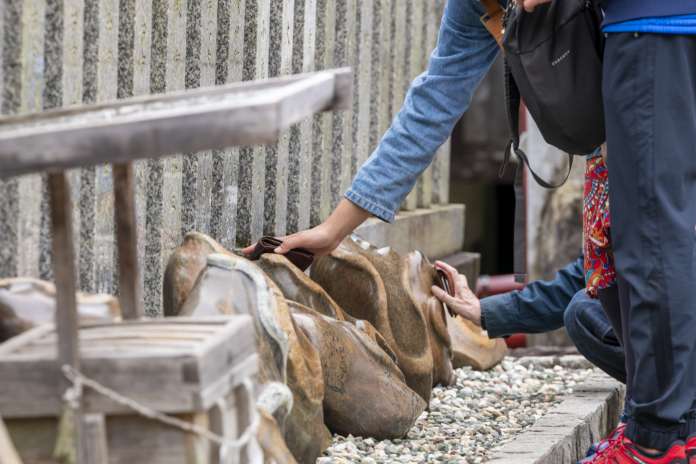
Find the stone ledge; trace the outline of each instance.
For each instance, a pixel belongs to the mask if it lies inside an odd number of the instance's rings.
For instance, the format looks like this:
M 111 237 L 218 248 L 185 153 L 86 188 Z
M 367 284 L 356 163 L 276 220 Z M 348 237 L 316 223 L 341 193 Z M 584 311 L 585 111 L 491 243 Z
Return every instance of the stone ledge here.
M 590 444 L 606 436 L 616 425 L 623 407 L 624 386 L 604 374 L 598 374 L 591 377 L 584 383 L 576 388 L 573 394 L 567 397 L 559 404 L 551 409 L 531 427 L 493 452 L 488 463 L 493 464 L 574 464 L 583 457 Z
M 454 267 L 460 273 L 466 276 L 469 287 L 475 290 L 480 273 L 481 255 L 478 253 L 461 251 L 440 259 L 446 263 Z
M 418 249 L 430 258 L 439 258 L 457 253 L 462 250 L 464 239 L 465 215 L 465 204 L 450 204 L 448 205 L 433 205 L 431 208 L 400 212 L 392 225 L 374 218 L 370 219 L 356 230 L 357 234 L 379 247 L 390 246 L 398 252 L 405 253 Z

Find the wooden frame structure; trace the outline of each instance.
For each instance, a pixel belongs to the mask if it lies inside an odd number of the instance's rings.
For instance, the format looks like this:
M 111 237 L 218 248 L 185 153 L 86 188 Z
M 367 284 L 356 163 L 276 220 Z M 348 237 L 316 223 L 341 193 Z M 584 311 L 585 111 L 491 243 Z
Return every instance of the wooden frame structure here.
M 56 329 L 58 333 L 58 363 L 79 369 L 78 322 L 76 303 L 76 275 L 72 225 L 72 204 L 66 169 L 108 163 L 113 164 L 115 223 L 118 256 L 120 300 L 124 320 L 143 317 L 143 302 L 137 254 L 137 236 L 132 159 L 157 158 L 175 153 L 200 151 L 239 145 L 270 143 L 293 124 L 320 111 L 347 109 L 351 105 L 352 75 L 349 68 L 333 70 L 168 94 L 126 99 L 100 105 L 82 106 L 0 119 L 0 178 L 39 172 L 48 172 L 52 234 L 52 251 L 56 290 Z M 80 430 L 82 422 L 78 411 L 75 430 Z M 78 457 L 83 456 L 78 433 L 77 442 Z

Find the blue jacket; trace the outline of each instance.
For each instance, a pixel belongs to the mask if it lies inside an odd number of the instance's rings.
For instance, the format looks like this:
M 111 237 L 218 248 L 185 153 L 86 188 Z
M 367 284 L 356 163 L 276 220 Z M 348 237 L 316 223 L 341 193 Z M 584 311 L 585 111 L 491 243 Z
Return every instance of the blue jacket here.
M 541 333 L 564 327 L 564 315 L 566 308 L 576 293 L 585 287 L 583 259 L 581 255 L 577 260 L 569 264 L 558 272 L 553 280 L 532 282 L 522 290 L 484 298 L 481 301 L 482 314 L 488 334 L 491 338 L 506 336 L 515 333 Z
M 345 196 L 351 201 L 380 219 L 391 222 L 402 201 L 412 189 L 418 177 L 430 164 L 437 149 L 447 140 L 455 124 L 469 106 L 473 93 L 488 70 L 498 53 L 498 45 L 479 20 L 485 11 L 479 0 L 449 0 L 442 21 L 436 48 L 431 54 L 427 70 L 415 79 L 408 91 L 404 104 L 374 152 L 360 169 Z
M 650 18 L 694 14 L 696 13 L 696 0 L 604 0 L 603 5 L 605 12 L 605 19 L 604 24 L 609 24 L 641 18 Z

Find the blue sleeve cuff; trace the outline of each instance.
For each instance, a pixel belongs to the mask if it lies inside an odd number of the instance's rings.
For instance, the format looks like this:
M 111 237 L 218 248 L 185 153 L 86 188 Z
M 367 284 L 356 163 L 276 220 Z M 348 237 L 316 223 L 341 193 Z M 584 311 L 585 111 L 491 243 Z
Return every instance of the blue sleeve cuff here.
M 345 194 L 345 198 L 347 199 L 359 207 L 365 210 L 374 216 L 386 222 L 393 223 L 395 216 L 395 212 L 364 197 L 351 188 Z
M 519 324 L 516 324 L 516 318 L 514 314 L 518 309 L 511 293 L 505 293 L 484 298 L 480 300 L 482 316 L 485 319 L 486 329 L 490 338 L 498 338 L 510 335 L 519 330 Z

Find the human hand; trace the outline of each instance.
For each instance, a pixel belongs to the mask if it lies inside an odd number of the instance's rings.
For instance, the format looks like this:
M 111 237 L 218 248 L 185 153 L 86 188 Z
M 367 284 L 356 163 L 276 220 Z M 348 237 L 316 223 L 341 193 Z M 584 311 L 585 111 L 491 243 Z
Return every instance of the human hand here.
M 450 281 L 454 283 L 454 296 L 449 295 L 439 287 L 435 286 L 431 288 L 433 294 L 451 310 L 460 316 L 474 323 L 479 326 L 481 325 L 481 310 L 480 301 L 475 295 L 469 287 L 466 276 L 459 274 L 457 270 L 451 266 L 441 261 L 436 261 L 435 267 L 445 272 Z
M 280 238 L 283 243 L 273 251 L 278 254 L 285 254 L 293 249 L 302 248 L 317 256 L 327 255 L 337 248 L 343 239 L 371 215 L 348 200 L 343 199 L 326 221 L 316 227 Z M 255 248 L 255 243 L 241 250 L 245 255 L 249 256 Z
M 518 4 L 519 5 L 523 7 L 527 12 L 532 12 L 535 8 L 537 6 L 544 3 L 549 3 L 552 1 L 550 0 L 516 0 Z

